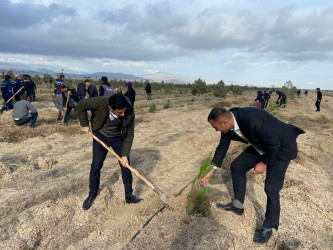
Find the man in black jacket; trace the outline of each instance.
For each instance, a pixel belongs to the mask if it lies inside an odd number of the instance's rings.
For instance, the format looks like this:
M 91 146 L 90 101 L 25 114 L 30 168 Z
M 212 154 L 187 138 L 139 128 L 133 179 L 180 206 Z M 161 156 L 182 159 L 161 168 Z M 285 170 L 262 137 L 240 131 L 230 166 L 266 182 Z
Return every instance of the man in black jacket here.
M 132 185 L 133 180 L 131 171 L 126 167 L 126 163 L 130 164 L 130 160 L 129 155 L 131 150 L 134 137 L 134 128 L 135 114 L 133 108 L 126 97 L 121 94 L 115 94 L 110 97 L 102 97 L 90 98 L 80 101 L 78 105 L 78 114 L 82 131 L 88 134 L 89 132 L 88 110 L 95 110 L 94 115 L 91 121 L 91 127 L 94 134 L 97 137 L 107 145 L 112 148 L 115 153 L 122 157 L 122 161 L 119 162 L 125 191 L 125 199 L 126 203 L 136 203 L 141 201 L 142 199 L 134 195 Z M 108 152 L 100 143 L 93 139 L 93 153 L 89 183 L 89 195 L 83 203 L 83 209 L 88 210 L 91 206 L 98 193 L 100 182 L 100 173 L 104 163 L 104 161 Z
M 125 94 L 125 96 L 127 96 L 129 98 L 132 105 L 133 107 L 134 105 L 136 94 L 135 90 L 134 90 L 132 82 L 128 81 L 126 85 L 128 90 L 127 91 Z
M 70 117 L 71 110 L 74 108 L 76 115 L 78 115 L 77 108 L 76 108 L 79 101 L 79 97 L 75 88 L 71 87 L 66 87 L 66 86 L 62 84 L 58 87 L 61 93 L 62 94 L 58 96 L 62 98 L 56 98 L 55 100 L 55 104 L 61 113 L 62 117 L 64 114 L 64 124 L 68 126 L 68 121 Z M 60 120 L 59 115 L 58 116 L 58 120 Z M 67 102 L 67 98 L 69 98 L 68 100 Z
M 318 88 L 316 89 L 317 93 L 317 99 L 315 105 L 317 109 L 316 112 L 320 112 L 320 106 L 322 98 L 322 94 L 320 90 L 320 88 Z
M 89 79 L 86 79 L 84 82 L 86 86 L 87 90 L 87 91 L 89 98 L 96 97 L 98 96 L 97 87 L 96 89 L 95 85 L 93 85 Z
M 276 100 L 277 104 L 280 99 L 280 105 L 278 106 L 282 107 L 282 105 L 284 105 L 283 107 L 286 108 L 286 98 L 287 98 L 285 93 L 281 91 L 278 91 L 277 89 L 276 94 L 277 94 L 279 95 L 277 101 Z
M 85 98 L 86 94 L 86 86 L 84 82 L 83 81 L 79 83 L 77 87 L 77 91 L 79 98 L 79 100 L 83 100 Z
M 208 117 L 208 121 L 216 131 L 221 131 L 221 139 L 214 156 L 212 162 L 215 166 L 206 176 L 203 180 L 204 185 L 206 185 L 217 167 L 221 167 L 222 163 L 230 144 L 231 140 L 239 141 L 251 144 L 231 164 L 231 172 L 233 184 L 234 197 L 233 201 L 227 204 L 217 204 L 218 207 L 228 211 L 232 211 L 240 216 L 244 211 L 244 203 L 246 188 L 246 174 L 250 169 L 254 168 L 254 174 L 258 174 L 266 172 L 265 189 L 267 200 L 265 219 L 259 233 L 256 233 L 253 240 L 258 243 L 263 243 L 267 242 L 272 234 L 272 228 L 278 229 L 280 211 L 279 192 L 282 188 L 286 171 L 289 164 L 290 160 L 295 159 L 297 155 L 297 146 L 296 139 L 299 134 L 306 133 L 301 129 L 290 124 L 286 124 L 272 116 L 268 112 L 254 108 L 233 108 L 229 110 L 219 107 L 212 109 Z
M 151 92 L 151 86 L 149 82 L 148 81 L 145 89 L 147 94 L 147 100 L 151 100 L 151 94 L 152 90 Z

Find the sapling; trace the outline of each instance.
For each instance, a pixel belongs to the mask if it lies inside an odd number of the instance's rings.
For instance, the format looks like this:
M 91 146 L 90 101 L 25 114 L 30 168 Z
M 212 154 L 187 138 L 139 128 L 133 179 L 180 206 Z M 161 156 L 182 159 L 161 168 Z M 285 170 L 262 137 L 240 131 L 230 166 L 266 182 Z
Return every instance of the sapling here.
M 186 213 L 188 214 L 199 213 L 202 215 L 206 215 L 207 210 L 209 202 L 209 196 L 208 191 L 210 187 L 208 186 L 204 187 L 202 183 L 201 184 L 201 179 L 203 178 L 212 170 L 213 166 L 211 163 L 211 157 L 208 157 L 202 164 L 200 168 L 200 172 L 196 178 L 192 183 L 190 192 L 187 196 L 187 200 L 188 200 L 186 207 Z

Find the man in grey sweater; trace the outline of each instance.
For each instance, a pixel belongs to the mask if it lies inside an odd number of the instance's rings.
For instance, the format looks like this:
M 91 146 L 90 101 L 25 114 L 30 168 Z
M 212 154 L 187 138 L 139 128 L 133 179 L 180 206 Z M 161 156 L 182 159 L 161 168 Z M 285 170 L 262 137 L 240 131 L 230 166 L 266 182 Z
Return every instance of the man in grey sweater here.
M 38 115 L 37 109 L 28 101 L 27 102 L 28 97 L 25 93 L 21 96 L 21 100 L 20 100 L 14 104 L 14 110 L 13 108 L 12 118 L 13 118 L 16 125 L 20 126 L 22 125 L 30 122 L 30 127 L 34 129 L 35 125 Z

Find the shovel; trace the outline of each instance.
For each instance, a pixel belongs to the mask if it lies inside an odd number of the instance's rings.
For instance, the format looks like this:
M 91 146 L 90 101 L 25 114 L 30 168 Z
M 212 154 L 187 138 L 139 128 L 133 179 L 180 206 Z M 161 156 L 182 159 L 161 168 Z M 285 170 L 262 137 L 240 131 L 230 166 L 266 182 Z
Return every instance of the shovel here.
M 126 164 L 126 167 L 133 173 L 138 177 L 145 182 L 145 184 L 152 188 L 155 193 L 159 195 L 159 198 L 165 203 L 169 203 L 167 202 L 166 201 L 166 195 L 159 189 L 151 183 L 143 176 L 128 164 Z M 122 161 L 122 158 L 117 154 L 109 147 L 92 133 L 93 132 L 89 132 L 90 137 L 91 136 L 98 142 L 103 146 L 110 152 L 120 161 Z
M 9 102 L 21 91 L 24 87 L 23 85 L 14 95 L 5 102 L 0 111 L 0 116 L 2 114 L 8 102 Z

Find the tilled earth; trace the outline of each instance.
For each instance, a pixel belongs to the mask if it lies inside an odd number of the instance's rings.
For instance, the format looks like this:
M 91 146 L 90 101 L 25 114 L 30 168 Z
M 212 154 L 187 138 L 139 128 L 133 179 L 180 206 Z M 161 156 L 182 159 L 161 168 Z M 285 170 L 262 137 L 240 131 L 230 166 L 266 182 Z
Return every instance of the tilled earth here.
M 215 202 L 229 202 L 232 196 L 232 186 L 229 168 L 231 162 L 237 155 L 230 155 L 225 161 L 222 168 L 210 180 L 210 216 L 186 215 L 185 210 L 187 188 L 147 225 L 136 238 L 129 242 L 132 237 L 155 212 L 165 205 L 154 192 L 135 176 L 133 186 L 136 194 L 145 200 L 137 204 L 125 204 L 123 187 L 119 166 L 115 158 L 109 154 L 102 169 L 100 193 L 89 211 L 82 210 L 82 204 L 88 193 L 89 173 L 92 155 L 92 138 L 81 133 L 77 118 L 73 117 L 68 127 L 55 121 L 57 112 L 46 90 L 42 90 L 34 103 L 39 113 L 37 128 L 32 129 L 26 126 L 16 127 L 11 118 L 11 110 L 0 117 L 1 132 L 0 137 L 0 195 L 2 199 L 0 206 L 0 249 L 192 249 L 272 249 L 333 249 L 332 170 L 332 117 L 333 97 L 324 92 L 322 111 L 318 113 L 314 112 L 315 91 L 307 96 L 288 101 L 287 108 L 278 110 L 278 119 L 301 127 L 307 133 L 298 137 L 299 153 L 297 159 L 291 162 L 287 172 L 284 187 L 281 192 L 281 213 L 280 226 L 266 245 L 256 245 L 252 241 L 254 231 L 261 226 L 264 218 L 266 198 L 264 191 L 264 175 L 255 176 L 249 171 L 244 215 L 240 216 L 216 209 Z M 195 97 L 194 102 L 192 96 L 170 96 L 147 102 L 138 90 L 137 113 L 134 144 L 131 153 L 131 165 L 155 185 L 169 195 L 174 195 L 195 177 L 203 160 L 214 152 L 220 137 L 206 120 L 212 106 L 221 100 L 211 97 Z M 251 106 L 255 95 L 254 90 L 236 98 L 230 97 L 223 101 L 233 106 Z M 243 145 L 232 141 L 229 153 L 239 150 Z M 159 108 L 156 112 L 148 113 L 150 102 L 155 102 Z M 174 104 L 172 108 L 162 109 L 167 100 Z

